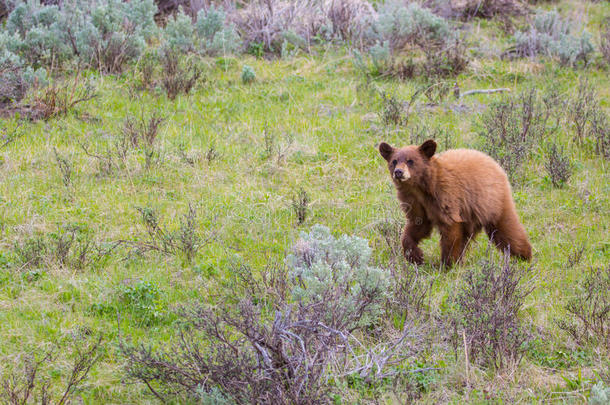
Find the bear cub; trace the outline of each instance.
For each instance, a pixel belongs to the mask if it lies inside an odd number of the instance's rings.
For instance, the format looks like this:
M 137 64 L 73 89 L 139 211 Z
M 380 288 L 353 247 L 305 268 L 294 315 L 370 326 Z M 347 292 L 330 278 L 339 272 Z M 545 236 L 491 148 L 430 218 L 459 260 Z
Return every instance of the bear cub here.
M 379 145 L 379 152 L 387 162 L 389 171 L 397 191 L 398 198 L 407 218 L 407 223 L 402 233 L 401 241 L 406 259 L 417 264 L 423 263 L 423 251 L 417 246 L 421 240 L 430 236 L 433 226 L 441 233 L 441 260 L 447 267 L 460 260 L 469 241 L 483 228 L 492 242 L 501 250 L 508 250 L 511 255 L 527 260 L 531 259 L 531 247 L 525 230 L 518 217 L 507 175 L 497 162 L 482 152 L 466 149 L 454 149 L 435 155 L 437 145 L 434 140 L 428 140 L 421 145 L 395 148 L 384 142 Z

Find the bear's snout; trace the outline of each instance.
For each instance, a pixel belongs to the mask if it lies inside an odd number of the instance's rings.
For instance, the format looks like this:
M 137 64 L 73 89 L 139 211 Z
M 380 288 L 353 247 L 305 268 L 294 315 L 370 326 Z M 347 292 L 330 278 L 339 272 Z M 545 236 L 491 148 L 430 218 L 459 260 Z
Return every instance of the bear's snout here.
M 397 180 L 405 181 L 409 179 L 410 178 L 410 174 L 407 168 L 405 167 L 398 167 L 394 170 L 393 175 L 394 179 Z

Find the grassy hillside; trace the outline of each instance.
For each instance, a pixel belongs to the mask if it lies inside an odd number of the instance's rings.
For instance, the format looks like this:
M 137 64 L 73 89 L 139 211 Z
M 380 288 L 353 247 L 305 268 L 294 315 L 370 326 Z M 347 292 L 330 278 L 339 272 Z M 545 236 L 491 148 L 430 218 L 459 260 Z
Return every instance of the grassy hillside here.
M 463 147 L 485 150 L 485 125 L 492 103 L 536 89 L 543 101 L 553 88 L 560 97 L 555 112 L 559 125 L 553 132 L 551 123 L 533 145 L 520 170 L 511 178 L 517 209 L 533 244 L 534 258 L 522 282 L 532 289 L 519 313 L 531 336 L 522 360 L 517 366 L 497 369 L 466 363 L 463 346 L 455 348 L 446 340 L 445 326 L 453 297 L 490 249 L 483 234 L 470 247 L 463 263 L 448 271 L 441 268 L 437 233 L 422 243 L 426 265 L 406 268 L 432 286 L 424 301 L 426 316 L 412 321 L 419 328 L 430 328 L 420 349 L 401 364 L 404 369 L 431 368 L 427 371 L 369 381 L 351 377 L 326 382 L 343 394 L 335 396 L 336 403 L 402 403 L 411 398 L 423 403 L 586 402 L 594 383 L 610 384 L 608 348 L 601 342 L 580 344 L 556 324 L 559 319 L 574 319 L 565 307 L 577 294 L 576 286 L 590 269 L 610 266 L 610 182 L 607 160 L 595 153 L 594 141 L 577 142 L 568 106 L 576 102 L 579 83 L 586 78 L 606 116 L 610 110 L 610 80 L 600 57 L 586 68 L 563 67 L 548 59 L 500 59 L 485 49 L 504 49 L 509 39 L 496 22 L 476 19 L 466 25 L 472 52 L 468 68 L 454 79 L 397 79 L 367 76 L 354 65 L 351 53 L 344 45 L 322 45 L 288 58 L 264 59 L 250 55 L 219 57 L 188 56 L 203 74 L 191 93 L 169 100 L 159 83 L 144 89 L 141 65 L 131 66 L 121 75 L 102 75 L 94 70 L 61 72 L 55 82 L 94 87 L 96 98 L 75 105 L 67 114 L 32 122 L 17 114 L 0 119 L 5 144 L 0 151 L 0 356 L 4 375 L 22 366 L 27 353 L 39 358 L 52 349 L 56 355 L 41 366 L 55 396 L 63 390 L 78 348 L 102 335 L 101 358 L 74 395 L 86 403 L 156 403 L 146 385 L 126 379 L 119 341 L 150 344 L 157 349 L 177 341 L 180 316 L 174 311 L 181 305 L 196 302 L 217 304 L 223 294 L 231 295 L 237 267 L 248 266 L 256 277 L 270 263 L 283 263 L 300 236 L 315 224 L 327 226 L 334 235 L 356 235 L 370 241 L 374 262 L 384 269 L 393 257 L 380 229 L 387 225 L 399 227 L 403 220 L 385 164 L 375 147 L 381 140 L 399 146 L 436 136 L 440 150 Z M 462 92 L 474 89 L 509 88 L 510 93 L 478 94 L 456 99 L 451 91 L 444 97 L 420 95 L 414 99 L 407 123 L 387 122 L 383 115 L 393 106 L 381 94 L 406 104 L 419 89 L 442 85 L 452 89 L 455 80 Z M 604 17 L 610 16 L 609 4 L 563 1 L 557 4 L 561 13 L 582 15 L 595 41 Z M 561 187 L 554 187 L 545 166 L 550 141 L 563 146 L 573 173 Z M 401 314 L 389 310 L 373 329 L 360 332 L 363 340 L 375 342 L 375 336 L 399 336 Z M 148 124 L 151 117 L 163 118 L 152 140 L 131 141 L 143 123 Z M 168 241 L 149 227 L 155 218 L 165 234 L 176 233 L 184 238 Z M 257 78 L 251 83 L 242 82 L 243 66 L 251 66 Z M 304 220 L 300 223 L 296 206 L 305 197 Z M 188 235 L 194 235 L 195 248 L 189 253 Z M 163 75 L 156 65 L 155 78 Z

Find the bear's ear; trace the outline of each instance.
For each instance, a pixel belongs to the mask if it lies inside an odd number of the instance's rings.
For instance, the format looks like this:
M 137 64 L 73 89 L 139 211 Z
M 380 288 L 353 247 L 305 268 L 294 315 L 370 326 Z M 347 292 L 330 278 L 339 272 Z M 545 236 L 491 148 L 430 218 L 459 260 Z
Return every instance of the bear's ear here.
M 435 141 L 431 139 L 426 141 L 419 147 L 419 151 L 425 156 L 429 159 L 433 156 L 436 150 L 437 145 Z
M 381 142 L 379 146 L 379 151 L 381 155 L 385 160 L 389 160 L 390 156 L 394 153 L 394 148 L 388 144 L 384 142 Z

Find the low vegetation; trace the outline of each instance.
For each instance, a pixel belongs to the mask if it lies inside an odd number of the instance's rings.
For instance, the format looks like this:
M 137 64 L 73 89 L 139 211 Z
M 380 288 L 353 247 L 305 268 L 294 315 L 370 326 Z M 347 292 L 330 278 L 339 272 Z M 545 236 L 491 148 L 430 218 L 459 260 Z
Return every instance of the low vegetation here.
M 409 1 L 262 1 L 213 3 L 157 0 L 0 1 L 0 379 L 0 403 L 292 403 L 607 403 L 610 395 L 609 332 L 610 192 L 607 166 L 610 155 L 608 2 L 567 0 Z M 382 140 L 393 145 L 418 144 L 434 137 L 440 152 L 452 148 L 474 148 L 492 155 L 509 174 L 516 206 L 534 249 L 530 264 L 512 260 L 489 245 L 484 234 L 472 241 L 463 262 L 446 271 L 441 264 L 437 234 L 421 243 L 426 263 L 415 266 L 404 260 L 399 238 L 405 221 L 377 146 Z

